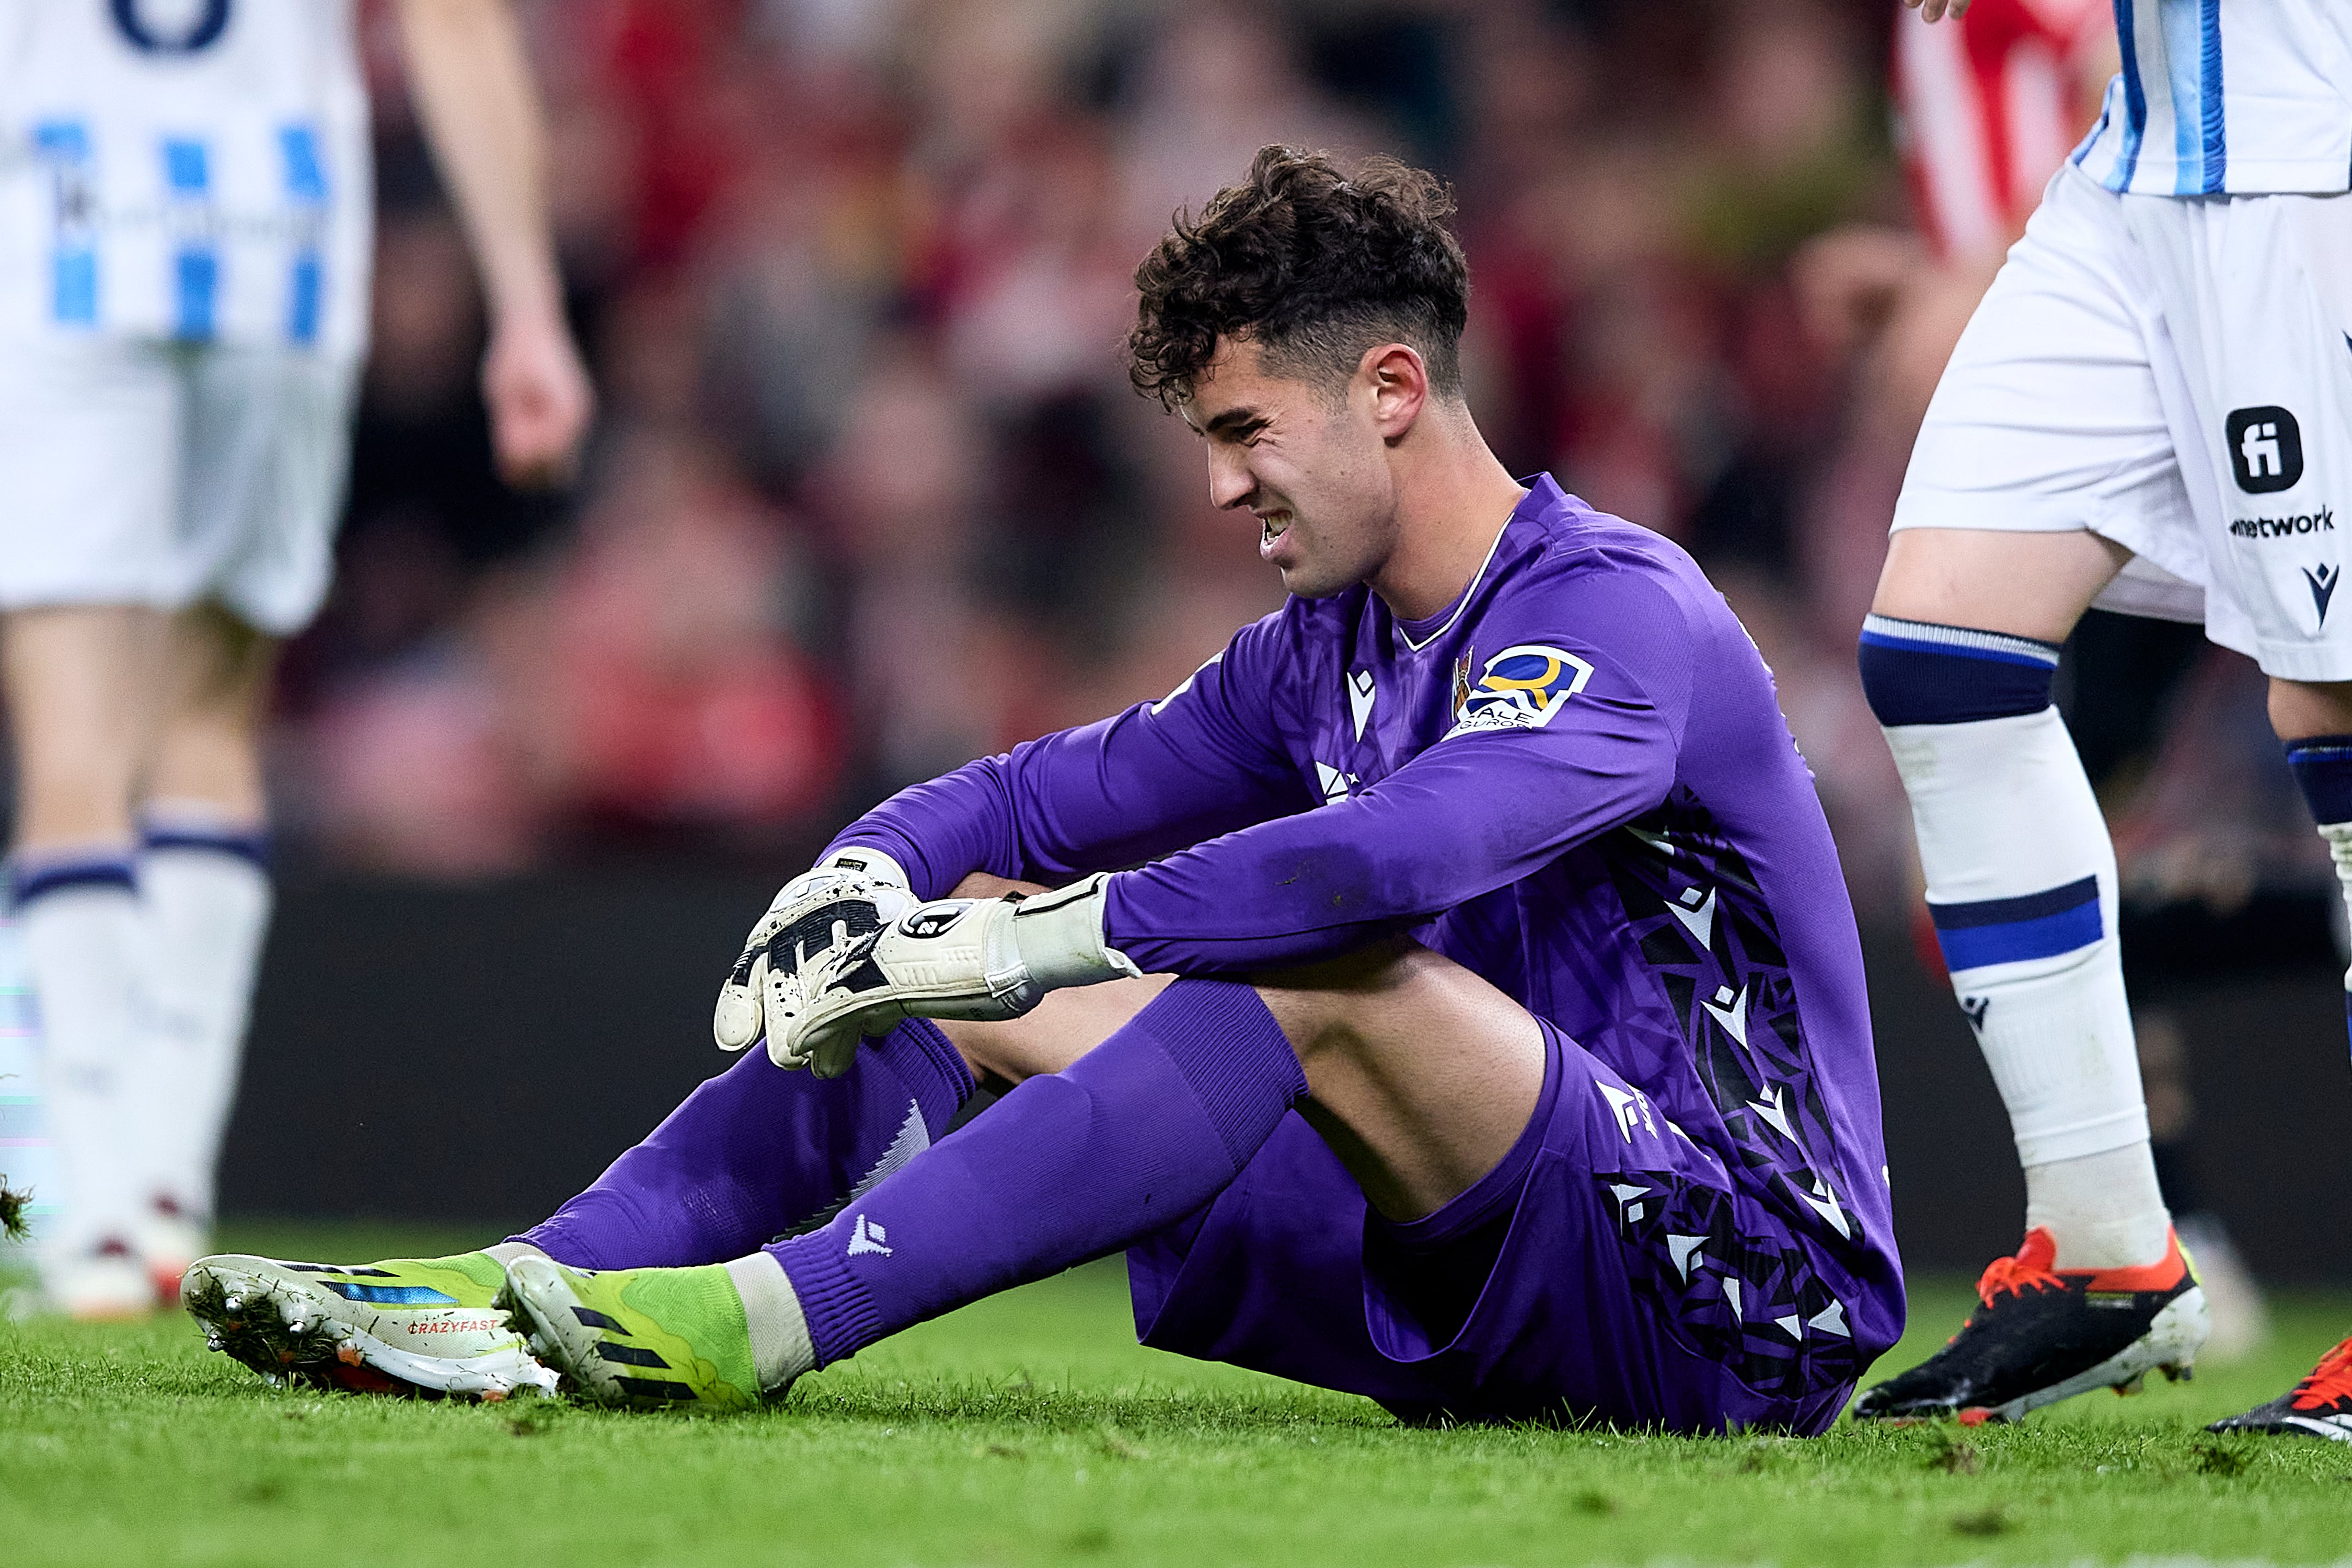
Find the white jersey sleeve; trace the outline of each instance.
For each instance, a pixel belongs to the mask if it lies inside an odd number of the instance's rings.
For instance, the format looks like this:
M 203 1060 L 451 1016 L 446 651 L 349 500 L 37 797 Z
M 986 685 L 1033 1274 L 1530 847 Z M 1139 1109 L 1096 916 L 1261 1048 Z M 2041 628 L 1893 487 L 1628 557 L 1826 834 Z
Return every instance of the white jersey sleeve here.
M 285 344 L 355 356 L 364 346 L 372 235 L 367 105 L 356 55 L 354 0 L 0 0 L 0 340 L 78 331 L 159 340 Z
M 2110 191 L 2168 195 L 2340 193 L 2352 187 L 2352 5 L 2343 0 L 2114 0 L 2124 68 L 2109 85 L 2100 121 L 2074 153 L 2074 162 Z

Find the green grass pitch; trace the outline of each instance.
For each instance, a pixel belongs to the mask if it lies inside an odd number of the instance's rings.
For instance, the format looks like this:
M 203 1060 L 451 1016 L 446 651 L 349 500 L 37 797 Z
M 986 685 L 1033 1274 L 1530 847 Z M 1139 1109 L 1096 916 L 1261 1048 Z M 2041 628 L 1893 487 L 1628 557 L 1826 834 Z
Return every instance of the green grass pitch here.
M 1698 1440 L 1518 1429 L 1403 1431 L 1369 1403 L 1136 1348 L 1118 1269 L 1100 1264 L 969 1309 L 803 1382 L 782 1406 L 738 1419 L 614 1415 L 531 1400 L 474 1407 L 272 1392 L 203 1343 L 184 1318 L 114 1327 L 0 1322 L 0 1562 L 10 1564 L 449 1563 L 994 1563 L 1339 1564 L 2116 1563 L 2135 1559 L 2352 1563 L 2352 1450 L 2323 1443 L 2209 1439 L 2200 1423 L 2276 1394 L 2343 1330 L 2352 1299 L 2288 1298 L 2263 1355 L 2131 1400 L 2093 1395 L 2011 1428 L 1839 1429 L 1813 1442 L 1756 1436 Z M 473 1238 L 367 1230 L 247 1226 L 226 1239 L 236 1247 L 337 1258 L 451 1250 Z M 1915 1292 L 1915 1331 L 1886 1365 L 1906 1365 L 1954 1327 L 1965 1297 L 1950 1287 Z

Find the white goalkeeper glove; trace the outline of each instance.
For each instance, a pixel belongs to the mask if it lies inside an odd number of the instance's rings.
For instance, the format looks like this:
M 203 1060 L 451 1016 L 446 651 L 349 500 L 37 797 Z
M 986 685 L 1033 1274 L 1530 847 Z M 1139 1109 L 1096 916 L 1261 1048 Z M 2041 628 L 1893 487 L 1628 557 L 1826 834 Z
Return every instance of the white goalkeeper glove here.
M 789 1059 L 782 1045 L 785 1022 L 802 1009 L 805 999 L 801 982 L 803 968 L 826 952 L 878 931 L 916 905 L 906 873 L 891 857 L 871 849 L 855 848 L 842 851 L 786 884 L 752 930 L 717 1000 L 713 1035 L 720 1048 L 740 1052 L 766 1034 L 772 1058 L 782 1067 L 807 1066 L 806 1058 Z
M 818 1076 L 830 1078 L 848 1069 L 861 1038 L 884 1034 L 907 1016 L 988 1021 L 1013 1018 L 1029 1011 L 1051 990 L 1140 974 L 1138 966 L 1105 942 L 1103 927 L 1105 873 L 1097 873 L 1060 889 L 1025 898 L 938 900 L 916 906 L 891 923 L 810 957 L 800 971 L 803 1003 L 782 1026 L 781 1045 L 771 1014 L 770 1050 L 780 1065 L 810 1062 Z

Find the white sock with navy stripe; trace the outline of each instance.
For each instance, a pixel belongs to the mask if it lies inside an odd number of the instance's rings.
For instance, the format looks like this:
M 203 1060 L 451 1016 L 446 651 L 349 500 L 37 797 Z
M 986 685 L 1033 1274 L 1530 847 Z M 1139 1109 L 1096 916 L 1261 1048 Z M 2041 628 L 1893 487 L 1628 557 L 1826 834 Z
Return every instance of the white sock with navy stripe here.
M 2028 1226 L 2051 1229 L 2063 1268 L 2092 1268 L 2155 1262 L 2165 1254 L 2169 1224 L 2156 1178 L 2116 924 L 2116 871 L 2107 829 L 2065 727 L 2048 696 L 2058 649 L 2030 638 L 1872 616 L 1864 623 L 1863 676 L 1910 797 L 1929 902 L 1952 980 L 2007 1108 L 2028 1186 Z
M 139 910 L 131 865 L 125 850 L 100 847 L 69 852 L 20 852 L 9 864 L 10 889 L 38 1022 L 43 1110 L 57 1164 L 58 1213 L 44 1265 L 108 1247 L 131 1248 L 142 1212 L 141 1137 L 131 1109 L 141 1064 L 133 978 L 139 972 Z
M 213 1217 L 215 1167 L 236 1084 L 256 974 L 271 908 L 267 836 L 256 827 L 224 825 L 197 805 L 151 805 L 143 827 L 138 881 L 144 915 L 149 1072 L 141 1086 L 142 1119 L 152 1160 L 149 1198 L 194 1227 L 206 1227 Z

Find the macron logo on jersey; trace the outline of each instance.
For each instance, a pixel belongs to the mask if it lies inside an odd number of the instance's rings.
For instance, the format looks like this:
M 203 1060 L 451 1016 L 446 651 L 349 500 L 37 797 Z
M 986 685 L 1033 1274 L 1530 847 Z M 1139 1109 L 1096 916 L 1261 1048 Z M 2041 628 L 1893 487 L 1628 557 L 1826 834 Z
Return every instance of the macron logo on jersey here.
M 1634 1131 L 1638 1128 L 1654 1139 L 1658 1135 L 1650 1103 L 1646 1096 L 1638 1089 L 1620 1089 L 1596 1077 L 1594 1085 L 1610 1107 L 1612 1117 L 1618 1126 L 1624 1142 L 1629 1145 L 1633 1143 Z
M 1475 654 L 1465 651 L 1456 667 L 1454 700 L 1454 725 L 1445 738 L 1483 731 L 1542 728 L 1549 724 L 1567 700 L 1583 689 L 1594 669 L 1589 662 L 1562 649 L 1547 645 L 1525 644 L 1509 647 L 1487 660 L 1475 685 L 1468 675 Z
M 1375 679 L 1370 669 L 1358 669 L 1350 672 L 1348 678 L 1348 694 L 1356 741 L 1362 742 L 1376 696 Z

